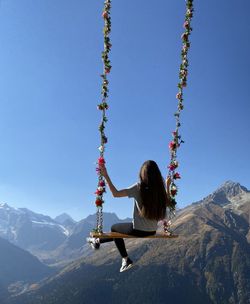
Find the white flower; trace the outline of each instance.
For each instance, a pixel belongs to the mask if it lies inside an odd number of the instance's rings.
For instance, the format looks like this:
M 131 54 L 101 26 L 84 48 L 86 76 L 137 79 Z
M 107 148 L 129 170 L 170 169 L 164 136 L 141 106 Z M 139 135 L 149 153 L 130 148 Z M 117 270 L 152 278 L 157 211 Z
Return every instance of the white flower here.
M 98 148 L 100 152 L 104 152 L 104 146 L 102 145 Z
M 178 166 L 178 161 L 174 160 L 176 161 L 173 161 L 173 163 L 177 168 Z

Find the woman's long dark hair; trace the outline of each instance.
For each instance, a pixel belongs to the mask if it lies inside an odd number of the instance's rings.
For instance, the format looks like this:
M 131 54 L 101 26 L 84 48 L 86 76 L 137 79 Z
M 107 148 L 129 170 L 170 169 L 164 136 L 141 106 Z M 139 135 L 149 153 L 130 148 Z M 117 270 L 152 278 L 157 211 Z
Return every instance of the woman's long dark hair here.
M 151 160 L 147 160 L 149 161 L 144 162 L 140 170 L 139 176 L 140 180 L 140 191 L 142 202 L 142 206 L 141 210 L 142 216 L 148 219 L 152 219 L 159 220 L 164 219 L 166 214 L 166 207 L 170 205 L 170 199 L 167 194 L 164 181 L 158 166 L 155 161 Z

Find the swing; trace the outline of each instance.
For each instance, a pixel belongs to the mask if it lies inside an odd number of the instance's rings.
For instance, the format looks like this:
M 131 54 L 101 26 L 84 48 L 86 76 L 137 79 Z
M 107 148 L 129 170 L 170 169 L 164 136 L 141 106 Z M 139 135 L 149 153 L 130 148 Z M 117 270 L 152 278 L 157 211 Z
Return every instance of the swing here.
M 128 235 L 116 232 L 101 233 L 101 234 L 97 232 L 91 232 L 90 235 L 91 237 L 102 238 L 138 238 L 138 236 Z M 139 237 L 142 238 L 177 238 L 178 236 L 179 235 L 169 234 L 169 235 L 165 233 L 156 233 L 155 235 L 151 235 L 144 237 Z
M 176 123 L 176 127 L 172 134 L 173 140 L 169 143 L 170 159 L 168 167 L 168 175 L 171 180 L 170 189 L 170 193 L 172 204 L 169 208 L 169 216 L 168 220 L 163 220 L 163 232 L 141 238 L 175 238 L 179 235 L 174 235 L 170 228 L 171 220 L 175 215 L 175 207 L 176 203 L 175 199 L 178 189 L 175 183 L 176 180 L 181 178 L 179 173 L 175 171 L 178 167 L 177 154 L 177 150 L 184 141 L 182 140 L 179 131 L 180 125 L 180 114 L 184 107 L 183 104 L 183 90 L 187 85 L 188 65 L 188 51 L 190 47 L 189 37 L 192 31 L 191 24 L 193 13 L 193 0 L 186 0 L 186 6 L 185 21 L 183 25 L 185 32 L 181 35 L 182 43 L 181 57 L 182 59 L 180 66 L 179 74 L 178 93 L 175 95 L 178 102 L 177 110 L 174 114 Z M 105 164 L 104 153 L 108 139 L 104 132 L 107 121 L 106 111 L 107 111 L 109 107 L 107 102 L 109 89 L 108 88 L 109 81 L 107 76 L 110 72 L 112 67 L 109 57 L 109 53 L 112 46 L 109 35 L 111 31 L 111 19 L 110 15 L 111 5 L 111 0 L 105 0 L 102 15 L 104 22 L 103 34 L 104 36 L 104 49 L 102 53 L 103 69 L 103 73 L 101 74 L 102 82 L 102 89 L 101 93 L 102 97 L 102 101 L 96 108 L 102 112 L 102 119 L 99 128 L 101 140 L 101 144 L 98 149 L 99 149 L 100 155 L 97 162 L 98 185 L 97 186 L 95 204 L 97 208 L 96 217 L 96 227 L 90 234 L 90 236 L 98 238 L 139 238 L 136 236 L 123 234 L 116 232 L 103 233 L 103 204 L 104 202 L 103 195 L 106 191 L 105 186 L 106 186 L 104 178 L 101 174 L 100 167 L 101 165 Z

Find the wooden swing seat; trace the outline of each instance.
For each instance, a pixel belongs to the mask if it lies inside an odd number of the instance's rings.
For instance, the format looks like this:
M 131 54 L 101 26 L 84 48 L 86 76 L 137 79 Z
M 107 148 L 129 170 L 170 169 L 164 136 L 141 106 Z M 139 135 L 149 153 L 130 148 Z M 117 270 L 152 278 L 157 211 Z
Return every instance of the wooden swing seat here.
M 179 236 L 177 235 L 168 235 L 165 233 L 156 233 L 155 235 L 151 235 L 143 237 L 140 237 L 132 235 L 128 235 L 116 232 L 105 232 L 101 234 L 100 233 L 92 232 L 90 234 L 91 237 L 100 238 L 148 238 L 155 239 L 164 238 L 162 239 L 169 238 L 176 238 Z

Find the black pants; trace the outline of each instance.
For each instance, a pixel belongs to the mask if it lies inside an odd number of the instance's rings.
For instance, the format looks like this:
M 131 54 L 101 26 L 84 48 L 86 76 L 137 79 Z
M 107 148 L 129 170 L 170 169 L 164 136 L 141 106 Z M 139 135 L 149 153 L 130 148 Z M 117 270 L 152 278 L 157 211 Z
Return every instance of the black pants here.
M 139 237 L 145 237 L 151 235 L 153 235 L 157 232 L 155 231 L 145 231 L 137 230 L 133 229 L 133 224 L 131 223 L 117 223 L 112 226 L 111 229 L 112 232 L 117 232 L 129 235 L 133 235 Z M 123 238 L 113 238 L 115 239 L 109 238 L 100 238 L 100 243 L 104 243 L 114 241 L 122 257 L 126 257 L 128 256 Z

